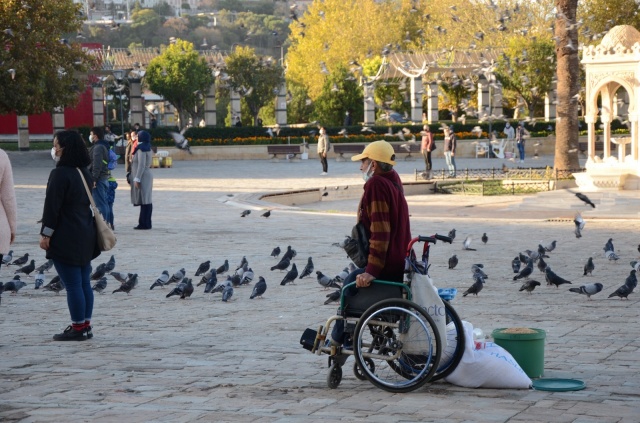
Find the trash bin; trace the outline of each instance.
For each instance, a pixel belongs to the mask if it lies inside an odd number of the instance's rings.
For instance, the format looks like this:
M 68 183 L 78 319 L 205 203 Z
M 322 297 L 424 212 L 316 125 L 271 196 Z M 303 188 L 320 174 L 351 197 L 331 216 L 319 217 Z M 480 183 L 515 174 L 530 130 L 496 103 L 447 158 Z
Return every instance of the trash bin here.
M 544 376 L 544 347 L 546 335 L 545 331 L 541 329 L 529 328 L 498 328 L 493 331 L 492 335 L 495 343 L 509 352 L 520 366 L 530 378 L 538 378 Z

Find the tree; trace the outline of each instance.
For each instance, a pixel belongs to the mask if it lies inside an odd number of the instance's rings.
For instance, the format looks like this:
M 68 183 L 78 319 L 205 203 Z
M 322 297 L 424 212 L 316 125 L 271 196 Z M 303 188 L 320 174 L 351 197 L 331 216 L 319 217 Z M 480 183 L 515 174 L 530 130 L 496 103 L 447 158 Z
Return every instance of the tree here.
M 308 91 L 304 86 L 293 81 L 287 81 L 287 118 L 289 123 L 294 123 L 309 122 L 313 109 L 313 105 L 308 95 Z M 269 120 L 263 119 L 266 125 L 271 122 Z
M 608 30 L 617 25 L 631 25 L 636 28 L 640 28 L 640 19 L 639 4 L 637 0 L 591 0 L 578 3 L 578 15 L 582 17 L 588 17 L 588 19 L 580 19 L 583 23 L 580 28 L 580 38 L 582 42 L 589 43 L 597 42 Z
M 57 107 L 63 107 L 75 105 L 79 97 L 79 91 L 83 91 L 87 80 L 80 75 L 87 73 L 90 68 L 96 65 L 95 59 L 87 52 L 83 52 L 81 45 L 62 38 L 64 34 L 77 33 L 82 25 L 81 5 L 73 4 L 71 0 L 42 0 L 38 2 L 27 2 L 15 0 L 2 0 L 0 4 L 0 43 L 3 47 L 0 51 L 0 113 L 16 113 L 25 115 L 51 111 Z
M 332 74 L 327 76 L 320 95 L 316 100 L 313 114 L 314 120 L 318 120 L 323 126 L 343 126 L 345 114 L 348 110 L 351 114 L 354 122 L 362 121 L 364 116 L 363 91 L 354 79 L 349 77 L 350 75 L 346 68 L 342 67 L 337 67 Z
M 576 25 L 576 17 L 578 0 L 556 0 L 557 13 L 555 27 L 557 66 L 557 97 L 556 142 L 554 168 L 558 170 L 579 169 L 578 150 L 577 152 L 579 133 L 577 107 L 578 103 L 576 97 L 580 90 L 578 47 L 578 25 Z
M 195 121 L 198 116 L 202 114 L 203 99 L 214 81 L 212 73 L 205 59 L 198 54 L 191 43 L 178 39 L 175 43 L 170 45 L 161 55 L 151 60 L 147 68 L 145 80 L 150 90 L 155 93 L 162 96 L 175 107 L 179 115 L 181 128 L 186 125 L 190 116 Z
M 229 77 L 228 84 L 230 89 L 240 93 L 250 112 L 255 126 L 261 108 L 270 101 L 274 101 L 275 96 L 274 92 L 284 83 L 284 73 L 282 67 L 272 60 L 263 60 L 255 55 L 255 50 L 249 47 L 238 47 L 227 57 L 226 64 L 226 72 Z
M 529 117 L 533 118 L 539 105 L 543 104 L 545 95 L 552 87 L 552 82 L 555 76 L 555 55 L 553 42 L 549 39 L 516 37 L 512 37 L 508 46 L 498 64 L 496 74 L 497 79 L 502 83 L 504 89 L 515 92 L 528 108 Z

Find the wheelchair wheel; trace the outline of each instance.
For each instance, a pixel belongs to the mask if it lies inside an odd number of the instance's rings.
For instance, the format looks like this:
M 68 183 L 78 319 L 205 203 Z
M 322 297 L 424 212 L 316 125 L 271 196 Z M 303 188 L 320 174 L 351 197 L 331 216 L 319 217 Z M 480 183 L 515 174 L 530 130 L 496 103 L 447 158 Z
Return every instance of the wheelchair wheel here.
M 455 369 L 459 363 L 463 355 L 465 347 L 466 341 L 464 328 L 461 320 L 457 313 L 448 301 L 444 301 L 447 325 L 446 330 L 447 345 L 440 358 L 438 368 L 431 380 L 434 381 L 439 380 L 451 374 Z
M 402 299 L 382 300 L 371 307 L 361 316 L 355 329 L 354 344 L 354 355 L 359 368 L 370 382 L 381 389 L 396 393 L 408 392 L 416 389 L 428 382 L 436 371 L 441 353 L 441 346 L 438 340 L 436 325 L 423 308 L 410 301 Z M 366 365 L 369 358 L 374 366 Z
M 364 373 L 359 366 L 357 362 L 355 362 L 353 367 L 353 371 L 356 378 L 360 380 L 367 380 L 367 378 Z M 371 372 L 375 372 L 375 365 L 372 359 L 371 359 L 367 357 L 365 360 Z
M 342 367 L 338 364 L 334 362 L 329 368 L 329 372 L 327 376 L 327 384 L 330 389 L 336 389 L 339 385 L 341 381 L 342 377 Z

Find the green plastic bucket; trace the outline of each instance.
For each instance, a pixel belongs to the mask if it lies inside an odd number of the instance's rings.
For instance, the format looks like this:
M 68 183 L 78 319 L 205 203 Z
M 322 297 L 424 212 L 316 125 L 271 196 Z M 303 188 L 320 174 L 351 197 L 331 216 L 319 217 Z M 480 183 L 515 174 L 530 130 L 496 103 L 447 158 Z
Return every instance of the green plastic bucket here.
M 530 378 L 538 378 L 544 376 L 544 345 L 546 336 L 546 332 L 542 329 L 526 328 L 531 333 L 516 333 L 518 328 L 499 328 L 492 331 L 492 336 L 496 344 L 507 350 Z M 503 331 L 512 331 L 507 333 Z

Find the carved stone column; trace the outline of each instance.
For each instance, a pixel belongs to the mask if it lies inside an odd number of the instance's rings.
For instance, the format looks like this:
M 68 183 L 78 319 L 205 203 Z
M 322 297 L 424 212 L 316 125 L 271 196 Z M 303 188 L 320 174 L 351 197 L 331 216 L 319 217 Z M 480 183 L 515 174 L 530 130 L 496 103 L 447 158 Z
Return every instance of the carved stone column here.
M 600 118 L 603 125 L 603 160 L 605 160 L 611 156 L 611 116 L 607 114 L 601 114 Z
M 366 83 L 363 85 L 364 93 L 364 125 L 375 125 L 375 106 L 374 91 L 374 87 L 372 83 Z
M 410 78 L 411 98 L 411 120 L 414 122 L 422 122 L 422 106 L 423 90 L 422 75 Z
M 631 147 L 631 154 L 634 161 L 638 161 L 639 155 L 639 145 L 640 141 L 639 136 L 639 117 L 637 113 L 629 114 L 630 129 Z
M 29 151 L 30 147 L 29 136 L 29 121 L 27 115 L 17 116 L 18 126 L 18 145 L 19 151 Z
M 287 92 L 285 84 L 282 84 L 279 88 L 276 98 L 275 112 L 276 116 L 275 116 L 277 124 L 282 126 L 287 125 L 287 105 L 286 98 Z
M 431 124 L 439 121 L 438 106 L 438 84 L 434 82 L 429 84 L 427 94 L 427 115 L 428 123 Z
M 584 117 L 587 124 L 588 130 L 588 152 L 587 150 L 588 161 L 593 161 L 595 156 L 595 141 L 596 137 L 595 130 L 595 123 L 597 120 L 597 116 L 588 115 Z
M 93 121 L 93 126 L 97 126 L 101 127 L 105 125 L 104 106 L 104 94 L 103 87 L 101 83 L 97 83 L 92 85 L 92 99 Z
M 237 119 L 241 119 L 241 99 L 240 95 L 237 91 L 231 90 L 230 93 L 230 109 L 231 117 L 230 121 L 232 126 L 236 124 Z
M 141 84 L 141 79 L 137 78 L 129 78 L 130 87 L 129 94 L 130 105 L 131 125 L 138 123 L 143 126 L 145 125 L 143 109 L 143 104 Z

